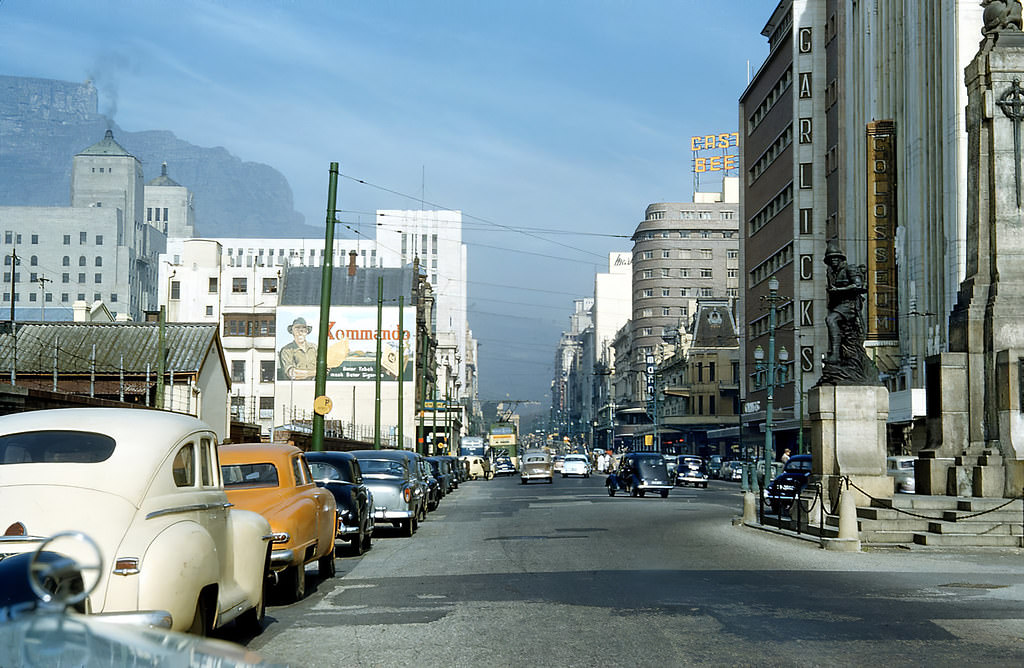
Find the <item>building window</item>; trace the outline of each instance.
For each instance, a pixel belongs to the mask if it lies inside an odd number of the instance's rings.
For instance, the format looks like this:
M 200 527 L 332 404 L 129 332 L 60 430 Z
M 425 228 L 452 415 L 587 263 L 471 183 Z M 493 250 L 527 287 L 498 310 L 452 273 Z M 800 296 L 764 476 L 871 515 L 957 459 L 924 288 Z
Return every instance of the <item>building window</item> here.
M 9 245 L 14 243 L 13 240 L 13 232 L 11 231 L 5 231 L 5 233 L 4 237 L 5 243 Z
M 78 274 L 78 284 L 82 284 L 86 282 L 86 273 L 82 272 Z
M 112 304 L 113 303 L 117 303 L 118 301 L 118 297 L 117 293 L 112 293 L 110 299 Z
M 665 211 L 661 210 L 662 211 L 654 211 L 648 212 L 647 220 L 660 220 L 664 219 Z
M 30 272 L 30 282 L 35 283 L 38 279 L 38 275 L 34 272 Z
M 641 253 L 640 259 L 643 260 L 648 260 L 653 259 L 653 251 L 645 251 Z
M 80 232 L 80 244 L 86 244 L 87 242 L 87 233 L 83 231 L 84 232 Z
M 233 383 L 245 383 L 245 360 L 231 360 L 231 379 Z
M 153 220 L 152 214 L 153 210 L 150 206 L 147 209 L 147 222 L 152 222 Z
M 669 316 L 670 314 L 670 307 L 662 307 L 662 316 Z
M 87 261 L 85 256 L 80 256 L 78 264 L 81 267 L 87 266 Z
M 70 274 L 68 273 L 63 273 L 62 276 L 62 283 L 69 283 L 70 281 Z
M 206 315 L 208 316 L 212 316 L 213 314 L 213 306 L 206 306 Z
M 103 240 L 103 235 L 96 235 L 95 240 L 96 245 L 98 246 L 102 246 L 103 244 L 104 238 Z
M 99 293 L 94 293 L 94 301 L 101 301 L 102 299 L 102 295 Z
M 641 295 L 644 298 L 648 298 L 653 297 L 653 289 L 643 289 Z
M 713 270 L 709 268 L 702 268 L 700 271 L 700 277 L 709 279 L 713 277 Z
M 237 294 L 238 293 L 247 293 L 247 279 L 244 277 L 237 277 L 232 279 L 232 292 Z
M 77 296 L 77 301 L 85 301 L 85 293 L 78 293 Z
M 65 234 L 67 235 L 63 235 L 63 245 L 70 245 L 70 235 Z
M 263 286 L 263 294 L 273 294 L 277 293 L 278 278 L 264 278 L 262 282 Z
M 94 282 L 97 283 L 102 283 L 102 274 L 100 273 L 96 273 L 94 277 Z
M 32 236 L 31 234 L 31 244 L 35 245 L 38 244 L 38 236 L 37 234 L 33 234 Z
M 644 279 L 649 279 L 653 278 L 653 270 L 647 269 L 649 270 L 643 270 L 641 274 L 641 278 Z
M 688 268 L 681 268 L 680 271 L 680 277 L 683 278 L 689 278 L 690 276 L 690 269 Z
M 661 277 L 664 278 L 669 278 L 670 276 L 670 269 L 668 268 L 662 268 L 661 271 Z
M 729 268 L 731 269 L 727 269 L 727 277 L 730 278 L 737 278 L 738 276 L 738 270 L 734 268 Z
M 649 327 L 647 327 L 642 329 L 642 336 L 652 336 L 653 334 L 653 329 Z
M 653 310 L 649 308 L 642 309 L 641 316 L 642 317 L 652 317 L 653 315 Z
M 170 299 L 175 300 L 180 300 L 180 281 L 171 281 L 170 286 Z
M 274 382 L 275 378 L 275 360 L 261 360 L 260 365 L 260 382 Z
M 62 266 L 70 266 L 70 257 L 68 256 L 63 256 L 62 261 Z
M 727 259 L 738 259 L 738 250 L 733 250 L 731 249 L 727 251 Z
M 701 259 L 713 259 L 713 249 L 700 249 L 699 254 Z
M 273 314 L 224 314 L 223 337 L 242 336 L 248 337 L 259 336 L 273 336 L 275 328 L 275 318 Z
M 38 257 L 34 255 L 30 257 L 30 266 L 38 266 Z
M 666 249 L 667 250 L 662 250 L 662 259 L 670 259 L 671 257 L 671 251 Z
M 69 294 L 67 293 L 62 293 L 61 296 L 61 301 L 66 303 L 66 302 L 70 301 Z
M 9 272 L 4 272 L 3 276 L 4 278 L 4 282 L 8 284 L 11 280 L 11 273 Z
M 208 293 L 217 293 L 219 289 L 219 281 L 218 277 L 210 277 L 208 284 Z
M 96 267 L 101 267 L 102 265 L 102 257 L 100 256 L 96 256 L 95 259 L 95 263 L 94 263 Z
M 666 288 L 662 288 L 662 297 L 670 297 L 670 289 Z
M 701 288 L 700 292 L 700 296 L 705 297 L 712 297 L 713 295 L 713 289 L 711 288 Z

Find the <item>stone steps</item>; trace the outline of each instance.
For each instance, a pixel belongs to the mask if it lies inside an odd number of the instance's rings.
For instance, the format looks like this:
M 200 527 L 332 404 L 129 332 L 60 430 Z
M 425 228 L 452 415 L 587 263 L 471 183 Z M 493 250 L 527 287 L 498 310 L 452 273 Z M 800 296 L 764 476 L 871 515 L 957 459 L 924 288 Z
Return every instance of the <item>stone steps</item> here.
M 858 525 L 862 543 L 882 545 L 915 545 L 949 547 L 1024 547 L 1024 502 L 1018 499 L 1008 503 L 1004 498 L 988 498 L 933 496 L 896 494 L 891 500 L 873 500 L 871 507 L 857 507 Z M 828 515 L 826 521 L 827 528 L 838 530 L 839 516 Z

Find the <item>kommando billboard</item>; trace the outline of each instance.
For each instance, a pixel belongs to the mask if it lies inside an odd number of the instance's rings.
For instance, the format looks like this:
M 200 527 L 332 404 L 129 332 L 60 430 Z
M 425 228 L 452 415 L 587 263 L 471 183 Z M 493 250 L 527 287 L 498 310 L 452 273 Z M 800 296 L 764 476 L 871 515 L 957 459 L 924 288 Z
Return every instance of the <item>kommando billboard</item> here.
M 403 381 L 410 382 L 414 380 L 415 354 L 415 307 L 404 307 L 402 330 L 399 333 L 399 307 L 384 307 L 381 314 L 381 328 L 378 336 L 377 326 L 378 310 L 376 306 L 335 306 L 330 309 L 326 342 L 319 341 L 320 321 L 318 306 L 289 306 L 278 308 L 276 326 L 277 380 L 314 381 L 316 373 L 316 359 L 320 345 L 326 345 L 327 367 L 327 381 L 375 381 L 377 374 L 377 339 L 381 339 L 381 379 L 384 383 L 397 381 L 400 367 L 404 360 Z

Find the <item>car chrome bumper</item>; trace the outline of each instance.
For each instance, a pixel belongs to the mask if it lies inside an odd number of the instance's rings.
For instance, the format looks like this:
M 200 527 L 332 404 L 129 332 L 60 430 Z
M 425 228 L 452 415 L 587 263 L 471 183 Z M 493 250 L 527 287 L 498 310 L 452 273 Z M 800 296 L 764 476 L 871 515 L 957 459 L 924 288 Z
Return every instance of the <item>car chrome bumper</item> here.
M 171 612 L 160 610 L 152 610 L 150 611 L 124 612 L 94 613 L 88 617 L 97 619 L 106 623 L 146 628 L 171 629 L 173 621 Z
M 271 553 L 271 568 L 275 570 L 279 570 L 287 567 L 293 564 L 295 560 L 295 554 L 293 549 L 282 549 L 280 550 L 273 550 Z
M 389 520 L 399 520 L 412 518 L 414 515 L 413 511 L 409 510 L 392 510 L 379 508 L 375 510 L 374 515 L 375 519 Z
M 359 531 L 359 527 L 346 525 L 339 522 L 337 532 L 337 536 L 345 536 L 358 533 Z

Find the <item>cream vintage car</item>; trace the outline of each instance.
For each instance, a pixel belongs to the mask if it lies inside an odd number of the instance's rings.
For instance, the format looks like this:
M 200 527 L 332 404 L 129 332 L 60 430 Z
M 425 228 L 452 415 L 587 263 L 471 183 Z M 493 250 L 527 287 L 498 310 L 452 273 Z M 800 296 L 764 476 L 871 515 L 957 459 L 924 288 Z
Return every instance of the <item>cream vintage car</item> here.
M 0 417 L 0 531 L 0 557 L 33 550 L 48 537 L 63 531 L 80 531 L 95 539 L 107 567 L 96 573 L 96 587 L 86 602 L 87 612 L 163 611 L 171 615 L 171 629 L 204 634 L 233 620 L 258 633 L 262 626 L 271 537 L 269 522 L 258 514 L 232 508 L 222 486 L 215 433 L 205 423 L 193 417 L 148 409 L 78 408 L 27 412 Z M 85 564 L 88 555 L 67 554 Z

